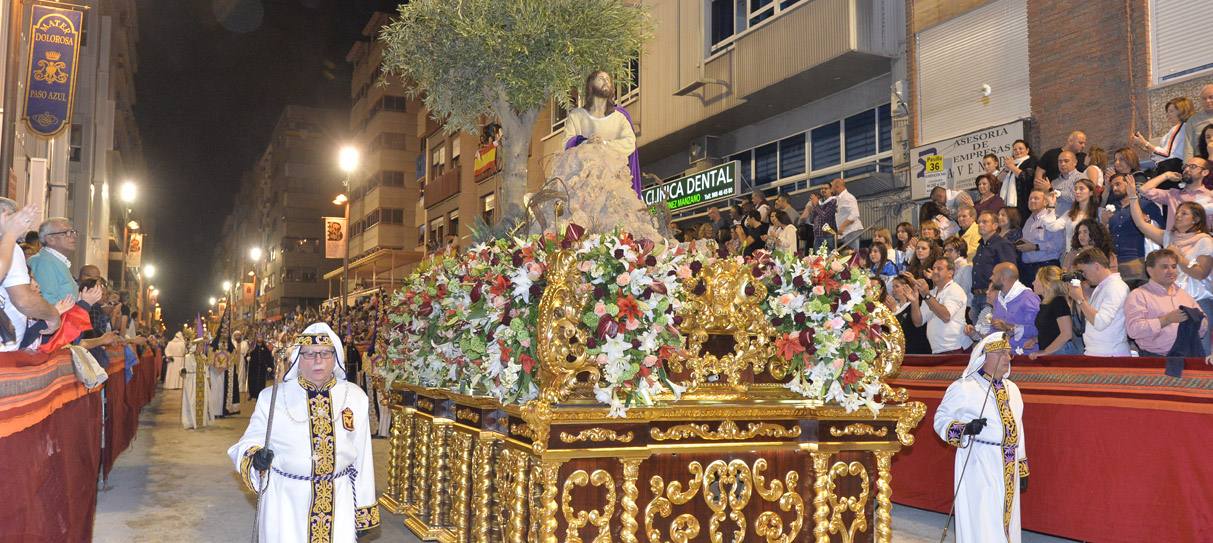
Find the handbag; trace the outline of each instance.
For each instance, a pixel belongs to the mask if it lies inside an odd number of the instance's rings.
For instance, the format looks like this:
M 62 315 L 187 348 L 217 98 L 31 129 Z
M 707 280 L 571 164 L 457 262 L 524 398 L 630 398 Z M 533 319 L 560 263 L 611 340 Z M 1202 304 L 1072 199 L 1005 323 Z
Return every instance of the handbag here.
M 107 380 L 108 376 L 106 372 L 88 350 L 76 345 L 68 345 L 67 348 L 71 351 L 74 372 L 78 380 L 87 388 L 91 389 L 103 383 Z

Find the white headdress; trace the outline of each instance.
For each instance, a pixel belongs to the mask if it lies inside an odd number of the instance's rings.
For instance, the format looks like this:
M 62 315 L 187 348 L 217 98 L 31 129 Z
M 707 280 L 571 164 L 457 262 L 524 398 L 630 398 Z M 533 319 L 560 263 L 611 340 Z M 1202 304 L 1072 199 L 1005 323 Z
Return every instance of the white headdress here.
M 326 323 L 318 322 L 310 325 L 294 339 L 289 351 L 288 358 L 289 368 L 282 381 L 296 380 L 298 376 L 297 362 L 302 345 L 320 345 L 333 347 L 336 354 L 336 361 L 334 367 L 334 377 L 339 380 L 346 380 L 344 365 L 345 354 L 343 345 L 339 337 Z
M 1010 351 L 1009 343 L 1003 332 L 995 332 L 988 335 L 973 347 L 968 365 L 962 374 L 962 378 L 967 378 L 974 374 L 984 366 L 987 353 L 1000 350 Z M 1010 368 L 1008 365 L 1008 371 L 1000 378 L 1007 378 L 1010 374 Z

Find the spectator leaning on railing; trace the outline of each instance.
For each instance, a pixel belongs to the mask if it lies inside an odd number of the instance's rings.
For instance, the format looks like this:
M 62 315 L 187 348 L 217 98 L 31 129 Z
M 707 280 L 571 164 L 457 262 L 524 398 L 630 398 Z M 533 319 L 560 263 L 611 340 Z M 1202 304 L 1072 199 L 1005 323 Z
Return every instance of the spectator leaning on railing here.
M 8 251 L 11 255 L 0 291 L 0 302 L 3 302 L 5 315 L 11 325 L 12 337 L 7 333 L 8 326 L 0 322 L 0 328 L 7 329 L 0 332 L 3 342 L 0 351 L 16 351 L 24 341 L 28 321 L 32 319 L 45 321 L 46 327 L 42 330 L 42 334 L 50 334 L 57 330 L 60 324 L 59 312 L 32 288 L 24 253 L 16 243 L 17 237 L 29 230 L 32 224 L 30 208 L 19 211 L 16 201 L 6 198 L 0 198 L 0 228 L 3 232 L 3 245 L 0 245 L 0 251 L 11 242 L 12 246 Z
M 42 296 L 48 303 L 56 304 L 63 300 L 76 301 L 78 286 L 71 271 L 71 263 L 67 255 L 74 254 L 77 248 L 78 233 L 69 219 L 59 217 L 44 220 L 38 230 L 42 247 L 40 251 L 29 259 L 28 263 L 31 273 L 40 286 Z

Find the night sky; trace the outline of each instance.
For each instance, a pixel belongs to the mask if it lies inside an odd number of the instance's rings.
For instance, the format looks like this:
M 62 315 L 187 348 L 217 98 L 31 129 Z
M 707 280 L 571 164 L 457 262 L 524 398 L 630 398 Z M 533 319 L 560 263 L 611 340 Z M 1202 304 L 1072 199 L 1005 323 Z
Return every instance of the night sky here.
M 242 174 L 250 168 L 265 149 L 271 131 L 285 104 L 349 109 L 350 69 L 344 58 L 374 9 L 394 12 L 393 3 L 370 0 L 137 0 L 139 33 L 135 115 L 143 140 L 148 179 L 137 179 L 140 191 L 136 212 L 149 217 L 149 259 L 158 265 L 157 284 L 169 329 L 192 318 L 219 289 L 212 263 L 224 218 L 231 211 Z

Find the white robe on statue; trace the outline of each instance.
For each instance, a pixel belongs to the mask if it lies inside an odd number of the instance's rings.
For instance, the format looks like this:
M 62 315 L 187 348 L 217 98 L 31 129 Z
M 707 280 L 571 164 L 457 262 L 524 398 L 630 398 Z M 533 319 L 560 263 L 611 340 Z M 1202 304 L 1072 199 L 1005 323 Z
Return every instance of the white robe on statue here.
M 279 388 L 269 449 L 275 452 L 270 473 L 259 472 L 252 467 L 252 457 L 264 444 L 273 387 L 261 391 L 248 427 L 239 441 L 227 451 L 248 488 L 256 491 L 266 484 L 259 525 L 261 541 L 304 542 L 309 541 L 356 542 L 356 532 L 371 529 L 379 524 L 367 396 L 358 386 L 345 380 L 339 353 L 334 379 L 322 387 L 297 379 L 297 370 L 291 369 Z M 343 353 L 337 340 L 337 352 Z
M 183 379 L 181 372 L 184 366 L 186 348 L 185 341 L 179 331 L 176 336 L 165 346 L 164 353 L 168 360 L 165 371 L 164 389 L 169 390 L 174 390 L 182 388 Z
M 564 142 L 578 135 L 583 136 L 588 140 L 595 136 L 601 138 L 606 146 L 622 155 L 625 165 L 628 156 L 636 150 L 636 136 L 631 124 L 621 111 L 616 110 L 604 117 L 596 117 L 583 108 L 574 108 L 568 113 L 564 126 Z
M 1023 402 L 1018 386 L 1004 377 L 993 383 L 977 371 L 984 363 L 984 345 L 994 338 L 1003 336 L 1000 332 L 988 337 L 974 348 L 969 366 L 961 377 L 949 386 L 934 417 L 934 430 L 945 442 L 957 448 L 954 464 L 954 477 L 956 521 L 956 542 L 961 543 L 1021 543 L 1019 478 L 1029 474 L 1022 422 Z M 988 422 L 977 436 L 962 435 L 966 423 L 983 416 Z M 989 394 L 983 414 L 982 407 L 988 390 Z M 963 469 L 964 481 L 956 487 Z M 966 471 L 964 465 L 967 456 L 969 464 Z

